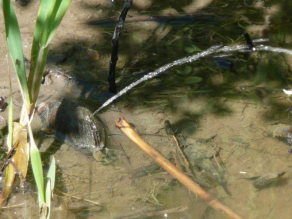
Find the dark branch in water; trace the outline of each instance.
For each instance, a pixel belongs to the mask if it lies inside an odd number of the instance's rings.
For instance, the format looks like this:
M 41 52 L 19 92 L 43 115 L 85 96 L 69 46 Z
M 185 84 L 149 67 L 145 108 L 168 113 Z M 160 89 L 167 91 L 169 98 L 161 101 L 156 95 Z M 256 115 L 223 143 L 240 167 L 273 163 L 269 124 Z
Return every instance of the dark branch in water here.
M 117 24 L 116 25 L 112 40 L 112 44 L 113 46 L 110 64 L 109 67 L 109 74 L 108 78 L 109 86 L 109 91 L 112 93 L 117 93 L 116 85 L 115 80 L 115 76 L 116 64 L 118 60 L 118 46 L 120 34 L 123 27 L 124 22 L 127 15 L 128 10 L 129 10 L 131 5 L 132 5 L 133 0 L 126 0 L 122 11 Z
M 244 36 L 246 40 L 247 44 L 249 48 L 249 49 L 253 51 L 255 48 L 253 43 L 248 33 L 246 33 L 248 32 L 244 33 Z

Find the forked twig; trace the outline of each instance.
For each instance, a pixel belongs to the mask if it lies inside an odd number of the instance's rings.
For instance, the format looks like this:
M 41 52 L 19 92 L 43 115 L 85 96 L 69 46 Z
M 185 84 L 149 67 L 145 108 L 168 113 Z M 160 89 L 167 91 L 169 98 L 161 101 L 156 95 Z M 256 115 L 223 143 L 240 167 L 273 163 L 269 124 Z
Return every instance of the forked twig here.
M 224 215 L 228 218 L 233 219 L 240 219 L 242 218 L 226 206 L 213 197 L 193 181 L 170 162 L 155 150 L 139 136 L 124 118 L 125 117 L 121 117 L 116 123 L 117 127 L 132 141 L 150 157 L 161 166 L 169 173 L 182 183 L 185 186 L 196 195 L 214 209 Z

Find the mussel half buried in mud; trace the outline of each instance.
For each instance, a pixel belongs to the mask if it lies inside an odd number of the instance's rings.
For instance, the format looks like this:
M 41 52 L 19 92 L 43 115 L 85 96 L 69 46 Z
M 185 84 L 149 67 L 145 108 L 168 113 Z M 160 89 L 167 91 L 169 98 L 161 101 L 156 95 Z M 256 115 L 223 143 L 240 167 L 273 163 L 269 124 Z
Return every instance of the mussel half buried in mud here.
M 61 101 L 41 103 L 37 108 L 37 112 L 46 128 L 53 129 L 55 135 L 57 139 L 63 141 L 70 146 L 71 146 L 86 153 L 88 151 L 92 153 L 95 159 L 98 159 L 99 155 L 105 144 L 105 130 L 103 125 L 99 118 L 95 117 L 90 118 L 91 113 L 87 108 L 83 107 L 72 101 L 68 99 L 64 99 Z

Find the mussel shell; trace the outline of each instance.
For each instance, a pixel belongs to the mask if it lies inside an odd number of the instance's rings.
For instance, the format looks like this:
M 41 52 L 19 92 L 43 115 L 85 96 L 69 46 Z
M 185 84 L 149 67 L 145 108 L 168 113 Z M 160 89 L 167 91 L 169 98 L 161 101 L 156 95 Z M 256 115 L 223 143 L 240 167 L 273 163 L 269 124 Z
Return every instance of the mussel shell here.
M 87 52 L 89 56 L 96 60 L 99 60 L 100 56 L 98 52 L 95 50 L 91 49 L 87 49 Z
M 91 113 L 87 108 L 80 106 L 76 103 L 72 101 L 67 99 L 63 99 L 62 101 L 52 102 L 48 102 L 40 104 L 37 108 L 37 112 L 46 128 L 55 129 L 54 133 L 57 139 L 63 141 L 67 144 L 79 150 L 85 149 L 91 152 L 93 152 L 97 150 L 101 150 L 104 146 L 105 136 L 105 132 L 104 127 L 101 121 L 96 117 L 90 118 Z

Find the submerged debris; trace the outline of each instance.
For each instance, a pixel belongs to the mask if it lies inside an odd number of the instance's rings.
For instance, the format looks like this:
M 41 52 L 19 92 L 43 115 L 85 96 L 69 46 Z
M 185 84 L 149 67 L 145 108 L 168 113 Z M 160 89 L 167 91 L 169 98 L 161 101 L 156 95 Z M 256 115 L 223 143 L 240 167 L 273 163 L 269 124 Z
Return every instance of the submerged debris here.
M 292 145 L 292 126 L 283 124 L 277 124 L 279 125 L 274 125 L 270 130 L 270 134 L 272 134 L 272 136 L 277 138 L 282 139 L 287 141 L 287 144 Z
M 253 186 L 258 189 L 262 189 L 270 186 L 272 183 L 277 181 L 279 177 L 283 176 L 286 173 L 284 172 L 283 172 L 279 174 L 275 173 L 268 173 L 258 178 L 253 182 Z
M 77 104 L 67 99 L 62 100 L 64 101 L 51 102 L 43 103 L 38 106 L 37 112 L 41 119 L 47 129 L 53 129 L 55 135 L 59 140 L 63 141 L 67 144 L 79 150 L 83 150 L 91 152 L 96 159 L 99 157 L 100 152 L 103 148 L 105 143 L 105 131 L 103 125 L 99 119 L 95 117 L 90 118 L 89 116 L 91 113 L 88 109 Z
M 250 50 L 255 51 L 256 51 L 256 49 L 248 33 L 246 33 L 248 32 L 244 33 L 244 36 L 246 40 L 248 46 Z
M 133 179 L 145 176 L 151 173 L 153 173 L 159 170 L 160 168 L 161 170 L 161 166 L 160 165 L 156 163 L 152 163 L 152 164 L 145 166 L 144 166 L 133 171 L 133 173 L 131 177 Z
M 6 108 L 8 105 L 5 101 L 6 100 L 2 97 L 0 97 L 0 112 L 4 112 Z

